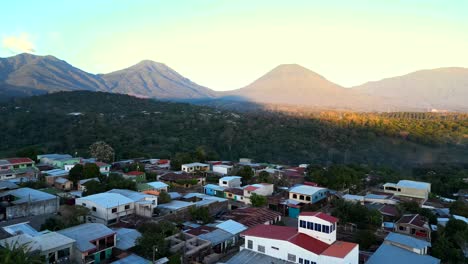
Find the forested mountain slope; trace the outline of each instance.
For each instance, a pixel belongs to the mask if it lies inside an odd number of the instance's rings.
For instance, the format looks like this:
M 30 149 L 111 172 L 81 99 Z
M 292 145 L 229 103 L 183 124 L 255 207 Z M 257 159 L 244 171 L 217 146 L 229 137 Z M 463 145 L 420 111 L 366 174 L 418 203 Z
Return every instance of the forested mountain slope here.
M 13 155 L 22 148 L 34 146 L 45 152 L 57 152 L 76 153 L 86 156 L 89 145 L 98 140 L 104 140 L 116 149 L 118 159 L 143 156 L 160 157 L 172 157 L 178 152 L 190 152 L 202 145 L 216 158 L 229 160 L 241 157 L 251 157 L 258 161 L 286 163 L 298 163 L 311 162 L 320 163 L 335 162 L 360 163 L 398 167 L 411 166 L 417 163 L 448 162 L 465 162 L 468 157 L 468 116 L 460 114 L 399 113 L 381 115 L 334 112 L 292 114 L 263 111 L 240 113 L 180 103 L 163 102 L 147 99 L 140 99 L 125 95 L 97 92 L 75 91 L 30 97 L 0 104 L 0 156 Z

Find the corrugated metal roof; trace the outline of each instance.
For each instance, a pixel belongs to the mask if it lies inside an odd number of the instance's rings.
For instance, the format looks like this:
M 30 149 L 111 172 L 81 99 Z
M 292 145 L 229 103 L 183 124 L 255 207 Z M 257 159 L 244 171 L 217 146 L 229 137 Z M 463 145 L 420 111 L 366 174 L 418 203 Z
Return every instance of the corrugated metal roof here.
M 145 183 L 151 186 L 152 188 L 157 189 L 163 189 L 168 187 L 168 185 L 166 183 L 158 181 L 154 181 L 156 182 L 151 182 Z
M 290 192 L 302 194 L 307 195 L 312 195 L 319 191 L 324 190 L 326 189 L 324 188 L 311 186 L 305 185 L 300 185 L 298 186 L 293 187 L 288 191 Z
M 101 193 L 87 196 L 80 198 L 77 199 L 77 204 L 81 204 L 83 202 L 90 201 L 104 208 L 110 208 L 122 205 L 133 203 L 134 201 L 120 194 L 116 193 L 111 193 L 105 192 L 107 193 Z
M 115 233 L 115 232 L 102 224 L 96 223 L 87 223 L 57 231 L 59 233 L 76 241 L 76 246 L 81 252 L 85 252 L 96 248 L 96 246 L 89 242 L 97 239 L 109 236 Z
M 194 205 L 194 203 L 182 201 L 174 200 L 168 203 L 158 205 L 158 207 L 162 209 L 173 210 L 177 210 L 188 207 Z
M 211 242 L 212 246 L 215 246 L 222 243 L 227 240 L 231 239 L 233 236 L 234 235 L 221 229 L 217 229 L 213 231 L 208 233 L 202 234 L 198 236 L 200 238 Z
M 431 243 L 428 242 L 424 240 L 419 239 L 409 236 L 401 234 L 390 232 L 385 239 L 387 241 L 393 242 L 411 247 L 413 248 L 420 249 L 431 246 Z
M 119 260 L 113 262 L 110 264 L 149 264 L 152 262 L 139 256 L 135 254 L 132 254 L 128 256 Z
M 230 233 L 234 235 L 236 235 L 248 229 L 246 226 L 240 223 L 233 220 L 228 220 L 215 226 L 216 227 Z
M 0 197 L 3 197 L 7 195 L 12 195 L 19 198 L 19 199 L 11 202 L 14 204 L 19 204 L 29 202 L 34 202 L 48 200 L 55 199 L 58 197 L 57 196 L 44 192 L 29 188 L 25 187 L 26 188 L 21 188 L 5 192 L 0 195 Z
M 223 181 L 229 181 L 243 178 L 239 176 L 226 176 L 221 178 L 218 180 Z
M 112 193 L 119 194 L 128 198 L 134 201 L 134 202 L 143 200 L 146 198 L 154 198 L 155 196 L 142 193 L 130 190 L 122 189 L 113 189 L 106 192 L 108 193 Z
M 114 229 L 114 230 L 117 234 L 117 239 L 116 248 L 123 250 L 126 250 L 135 246 L 136 245 L 136 241 L 140 236 L 141 238 L 141 233 L 134 229 L 122 228 L 118 228 L 120 229 Z
M 295 262 L 291 262 L 279 259 L 263 254 L 259 253 L 246 249 L 244 249 L 235 255 L 229 260 L 224 264 L 228 264 L 250 263 L 261 264 L 292 264 Z
M 206 189 L 210 189 L 219 191 L 223 191 L 227 188 L 218 185 L 212 184 L 208 184 L 203 187 Z
M 406 180 L 400 180 L 397 185 L 399 186 L 412 188 L 419 189 L 430 189 L 430 183 L 414 181 Z
M 362 201 L 364 200 L 364 196 L 356 195 L 349 194 L 345 194 L 344 196 L 343 194 L 343 199 L 347 200 Z
M 440 264 L 440 260 L 431 256 L 427 255 L 421 255 L 398 247 L 391 245 L 383 243 L 377 250 L 369 259 L 365 264 L 393 264 L 397 263 L 402 264 Z

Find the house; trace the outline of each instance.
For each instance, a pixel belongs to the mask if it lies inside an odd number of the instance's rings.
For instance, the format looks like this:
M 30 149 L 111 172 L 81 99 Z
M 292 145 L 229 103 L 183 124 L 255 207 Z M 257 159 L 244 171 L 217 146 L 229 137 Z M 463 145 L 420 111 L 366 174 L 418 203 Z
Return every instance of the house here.
M 184 164 L 180 167 L 183 172 L 190 173 L 199 171 L 203 171 L 204 172 L 209 170 L 210 169 L 210 165 L 208 164 L 196 162 L 194 163 Z
M 172 254 L 180 253 L 183 258 L 181 263 L 202 263 L 203 258 L 208 255 L 211 251 L 211 242 L 200 238 L 196 236 L 186 233 L 179 233 L 166 238 L 165 239 L 169 247 L 169 252 Z
M 146 181 L 146 176 L 145 172 L 137 171 L 132 171 L 124 173 L 123 172 L 123 176 L 125 179 L 129 179 L 138 183 Z
M 69 171 L 68 171 L 61 169 L 54 169 L 50 170 L 42 171 L 42 175 L 44 176 L 45 181 L 49 186 L 53 186 L 55 183 L 56 178 L 60 177 L 64 177 L 65 178 L 69 176 Z
M 166 184 L 166 183 L 159 181 L 155 181 L 153 182 L 143 183 L 138 185 L 138 190 L 145 193 L 149 194 L 158 195 L 162 191 L 167 192 L 168 190 L 169 185 Z
M 158 207 L 163 214 L 173 214 L 178 213 L 182 211 L 189 210 L 190 207 L 195 206 L 195 204 L 191 202 L 182 201 L 176 200 L 172 200 L 172 201 L 168 203 L 160 204 L 159 207 Z
M 214 184 L 208 184 L 204 186 L 204 192 L 205 194 L 220 197 L 225 197 L 224 190 L 227 188 Z
M 46 263 L 70 263 L 70 259 L 72 254 L 72 248 L 75 240 L 56 232 L 45 231 L 41 232 L 36 232 L 31 233 L 24 233 L 0 240 L 0 246 L 4 247 L 11 246 L 15 247 L 24 246 L 29 249 L 30 254 L 38 254 L 44 257 Z
M 241 187 L 241 181 L 242 177 L 238 176 L 226 176 L 219 179 L 219 186 L 230 188 L 237 188 Z
M 0 220 L 7 220 L 21 217 L 57 213 L 59 206 L 59 197 L 44 192 L 29 188 L 20 188 L 18 189 L 12 190 L 0 193 Z
M 230 248 L 236 243 L 235 236 L 232 234 L 224 230 L 209 226 L 202 226 L 195 228 L 188 231 L 186 233 L 196 236 L 201 239 L 210 242 L 213 251 L 218 254 L 226 252 Z
M 387 183 L 383 185 L 384 191 L 388 193 L 391 193 L 397 196 L 401 196 L 405 197 L 421 199 L 425 202 L 428 198 L 431 190 L 431 185 L 430 183 L 414 181 L 406 180 L 400 180 L 397 184 L 391 183 Z
M 252 159 L 248 158 L 240 158 L 239 161 L 239 163 L 251 163 L 254 161 Z
M 395 263 L 402 264 L 440 264 L 440 260 L 431 256 L 427 255 L 428 247 L 432 246 L 429 242 L 405 235 L 394 233 L 389 233 L 382 244 L 372 256 L 368 259 L 367 264 L 391 264 Z
M 213 173 L 220 175 L 228 175 L 232 172 L 233 168 L 233 166 L 229 165 L 220 164 L 218 165 L 213 165 L 212 168 Z
M 124 251 L 128 250 L 136 246 L 136 242 L 138 238 L 139 238 L 143 235 L 135 229 L 123 228 L 117 228 L 112 231 L 116 232 L 116 236 L 117 240 L 115 248 Z
M 159 177 L 159 180 L 173 186 L 189 188 L 193 186 L 202 185 L 206 184 L 205 183 L 205 178 L 206 177 L 197 175 L 184 172 L 179 173 L 173 172 L 169 172 L 164 174 Z
M 39 160 L 41 164 L 44 164 L 52 166 L 56 168 L 64 169 L 66 164 L 67 165 L 74 165 L 80 163 L 82 158 L 78 157 L 75 157 L 75 158 L 70 155 L 66 154 L 46 154 L 42 155 L 38 155 L 37 158 Z
M 93 163 L 97 165 L 101 174 L 108 175 L 110 172 L 111 165 L 103 162 L 94 162 L 82 160 L 78 163 L 72 164 L 68 164 L 64 165 L 64 170 L 69 171 L 77 164 L 81 164 L 83 165 L 87 163 Z
M 242 233 L 245 240 L 245 244 L 240 253 L 242 258 L 243 254 L 257 253 L 258 260 L 257 263 L 264 263 L 262 257 L 279 259 L 288 263 L 315 264 L 319 263 L 348 264 L 357 264 L 359 261 L 359 246 L 358 244 L 341 241 L 336 241 L 336 224 L 338 219 L 326 214 L 319 212 L 300 213 L 299 217 L 298 228 L 283 226 L 269 225 L 258 225 Z M 236 263 L 231 259 L 229 263 Z M 239 256 L 234 256 L 234 259 Z
M 19 187 L 18 185 L 12 182 L 8 181 L 0 181 L 0 192 L 8 191 L 9 190 L 18 189 Z
M 133 215 L 135 211 L 134 206 L 134 201 L 129 198 L 117 193 L 112 193 L 106 192 L 87 196 L 79 198 L 77 198 L 75 204 L 83 206 L 90 209 L 90 214 L 87 219 L 88 222 L 97 223 L 101 223 L 107 225 L 113 224 L 118 222 L 120 218 L 124 217 L 128 215 Z
M 73 182 L 69 180 L 66 178 L 61 177 L 57 177 L 56 179 L 55 177 L 54 187 L 58 189 L 60 189 L 66 191 L 72 190 L 73 186 Z
M 329 191 L 325 188 L 306 185 L 300 185 L 292 187 L 289 191 L 289 199 L 301 202 L 302 203 L 309 204 L 313 204 L 326 198 L 327 198 Z
M 116 232 L 102 224 L 96 223 L 86 223 L 58 231 L 56 231 L 60 234 L 76 241 L 73 245 L 72 258 L 73 262 L 78 263 L 93 263 L 97 264 L 108 260 L 111 258 L 113 249 L 116 245 Z
M 395 224 L 395 232 L 412 236 L 420 239 L 424 239 L 430 242 L 431 240 L 431 230 L 428 221 L 422 216 L 418 214 L 406 214 L 401 217 Z
M 153 195 L 140 193 L 140 192 L 122 189 L 112 189 L 106 193 L 113 193 L 122 195 L 130 199 L 134 202 L 134 207 L 136 215 L 150 218 L 156 215 L 156 208 L 158 204 L 158 197 Z
M 28 158 L 9 158 L 5 159 L 0 159 L 0 180 L 13 180 L 11 179 L 27 180 L 31 178 L 36 178 L 39 171 L 35 165 L 34 161 Z
M 226 220 L 233 220 L 245 226 L 249 227 L 253 227 L 257 225 L 272 225 L 280 221 L 281 221 L 281 214 L 266 208 L 246 207 L 244 208 L 239 208 L 232 210 L 226 214 L 222 215 L 221 219 Z
M 228 188 L 224 189 L 224 197 L 230 199 L 237 201 L 244 202 L 244 190 L 241 188 Z
M 244 190 L 243 196 L 244 203 L 249 204 L 251 204 L 250 198 L 252 195 L 254 193 L 258 195 L 265 196 L 270 196 L 273 194 L 274 190 L 274 186 L 273 184 L 265 183 L 262 183 L 258 184 L 254 184 L 246 186 L 242 189 Z

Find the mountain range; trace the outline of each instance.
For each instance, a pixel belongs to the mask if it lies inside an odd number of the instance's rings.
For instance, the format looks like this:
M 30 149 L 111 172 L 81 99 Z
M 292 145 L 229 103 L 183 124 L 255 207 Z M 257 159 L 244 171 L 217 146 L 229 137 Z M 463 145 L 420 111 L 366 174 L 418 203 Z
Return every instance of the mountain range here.
M 435 110 L 468 112 L 468 68 L 443 68 L 417 71 L 406 75 L 366 83 L 355 87 L 345 88 L 308 69 L 296 64 L 286 64 L 280 65 L 245 87 L 236 90 L 220 92 L 199 85 L 181 75 L 163 63 L 146 60 L 128 68 L 106 74 L 91 74 L 75 67 L 53 56 L 39 56 L 25 53 L 14 56 L 0 59 L 0 98 L 27 96 L 62 91 L 84 90 L 126 94 L 157 99 L 180 100 L 230 101 L 289 105 L 343 110 L 362 111 L 428 111 Z

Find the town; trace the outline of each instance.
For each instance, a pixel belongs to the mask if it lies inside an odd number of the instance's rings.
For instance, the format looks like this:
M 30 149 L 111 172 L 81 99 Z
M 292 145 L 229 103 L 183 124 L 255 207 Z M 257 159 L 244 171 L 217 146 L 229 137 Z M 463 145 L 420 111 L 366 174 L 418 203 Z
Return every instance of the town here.
M 302 264 L 347 263 L 441 263 L 441 259 L 431 256 L 434 251 L 433 239 L 455 239 L 464 256 L 468 255 L 467 242 L 459 234 L 467 230 L 468 219 L 461 214 L 466 213 L 467 199 L 466 190 L 459 191 L 457 200 L 438 196 L 431 192 L 431 183 L 409 180 L 372 185 L 371 174 L 364 179 L 364 189 L 356 191 L 351 187 L 337 189 L 311 181 L 306 176 L 313 166 L 305 163 L 294 166 L 260 163 L 244 157 L 237 161 L 203 161 L 174 165 L 169 159 L 139 158 L 111 162 L 113 155 L 111 147 L 100 141 L 90 148 L 91 158 L 76 157 L 68 154 L 42 154 L 33 159 L 25 157 L 0 158 L 1 211 L 0 246 L 12 254 L 17 251 L 47 263 L 242 263 L 298 263 Z

